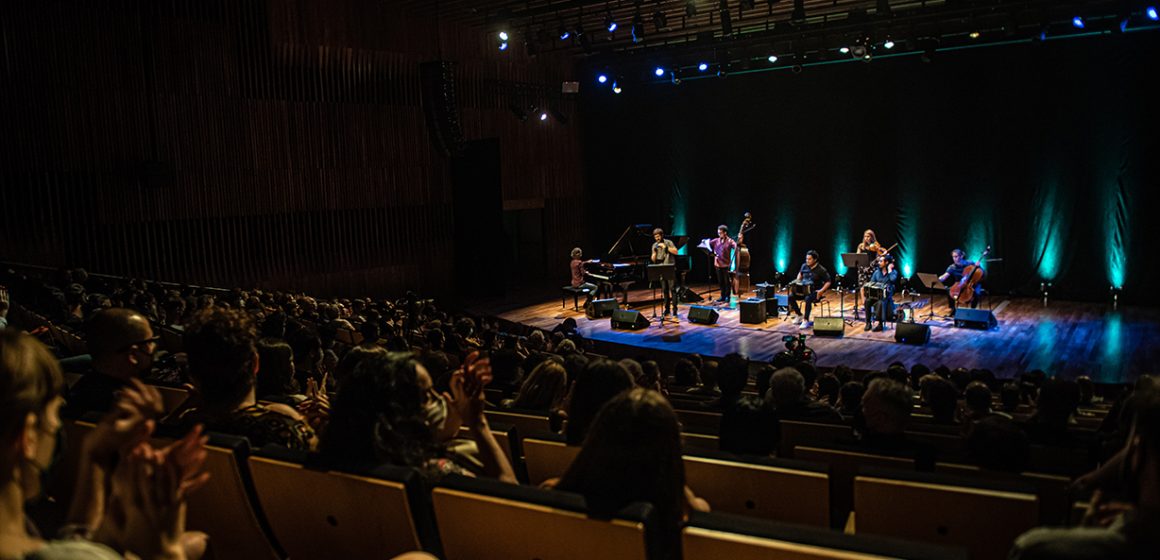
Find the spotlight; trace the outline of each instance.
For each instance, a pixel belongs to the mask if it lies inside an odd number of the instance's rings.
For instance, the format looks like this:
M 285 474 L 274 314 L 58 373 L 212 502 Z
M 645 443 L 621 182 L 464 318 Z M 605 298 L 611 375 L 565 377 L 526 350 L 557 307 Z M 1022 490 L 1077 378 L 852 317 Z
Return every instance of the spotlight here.
M 599 74 L 597 77 L 597 82 L 601 84 L 603 84 L 607 82 L 609 77 L 605 74 Z
M 849 54 L 851 51 L 849 47 L 844 46 L 839 49 L 839 53 L 845 54 Z
M 656 31 L 660 31 L 668 27 L 667 15 L 662 11 L 658 9 L 652 14 L 652 20 Z
M 978 39 L 981 35 L 982 34 L 978 31 L 972 31 L 968 36 L 972 39 Z
M 1080 29 L 1085 29 L 1085 23 L 1084 19 L 1080 16 L 1074 16 L 1071 21 L 1074 28 Z
M 645 30 L 641 16 L 638 10 L 633 17 L 630 30 L 633 42 L 638 43 L 644 40 Z
M 571 33 L 568 29 L 563 26 L 559 26 L 558 34 L 560 41 L 566 40 L 571 37 Z
M 895 45 L 894 41 L 890 39 L 888 39 L 884 42 L 883 47 L 886 49 L 893 49 Z
M 770 54 L 767 58 L 768 62 L 772 64 L 777 62 L 779 58 L 775 55 Z
M 541 112 L 539 116 L 539 121 L 543 122 L 548 120 L 548 113 L 546 112 Z
M 1156 6 L 1148 6 L 1145 10 L 1145 14 L 1148 19 L 1152 21 L 1156 21 L 1160 20 L 1160 13 L 1159 15 Z
M 498 33 L 498 37 L 501 42 L 507 42 L 509 39 L 509 34 L 505 31 L 501 31 Z
M 660 77 L 664 76 L 665 72 L 665 68 L 659 66 L 655 68 L 654 73 L 655 76 Z
M 704 72 L 708 70 L 709 66 L 709 64 L 705 62 L 700 62 L 697 67 L 699 71 Z
M 509 45 L 510 44 L 506 42 L 503 42 L 499 43 L 498 48 L 501 51 L 506 51 Z
M 612 86 L 612 90 L 614 94 L 619 94 L 622 92 L 622 88 L 618 85 L 618 83 L 614 81 Z
M 615 20 L 612 16 L 610 10 L 606 12 L 606 17 L 604 23 L 605 27 L 609 33 L 615 32 L 618 26 Z
M 727 36 L 733 34 L 731 15 L 725 0 L 721 0 L 719 7 L 719 17 L 723 35 Z
M 806 18 L 806 14 L 804 6 L 804 0 L 794 0 L 793 5 L 793 9 L 791 15 L 791 21 L 795 23 L 803 23 Z

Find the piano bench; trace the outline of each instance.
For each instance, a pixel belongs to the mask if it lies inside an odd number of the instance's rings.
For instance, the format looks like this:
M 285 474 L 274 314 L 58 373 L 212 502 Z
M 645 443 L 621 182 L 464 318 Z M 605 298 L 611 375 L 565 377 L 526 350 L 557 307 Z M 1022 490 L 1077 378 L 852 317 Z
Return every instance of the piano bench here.
M 579 311 L 578 302 L 579 295 L 584 294 L 588 294 L 590 290 L 586 288 L 574 287 L 569 285 L 562 288 L 563 291 L 561 308 L 566 308 L 566 299 L 569 293 L 571 294 L 574 300 L 574 310 Z

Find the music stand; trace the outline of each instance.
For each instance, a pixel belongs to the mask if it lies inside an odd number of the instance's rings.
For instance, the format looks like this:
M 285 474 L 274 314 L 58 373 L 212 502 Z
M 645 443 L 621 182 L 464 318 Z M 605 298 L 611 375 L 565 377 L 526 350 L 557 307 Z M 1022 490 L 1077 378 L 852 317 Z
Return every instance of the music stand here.
M 652 319 L 657 319 L 656 308 L 656 281 L 668 281 L 670 289 L 670 297 L 673 297 L 676 264 L 648 264 L 646 269 L 647 279 L 653 287 L 652 310 Z M 663 317 L 661 319 L 662 323 L 665 321 Z
M 930 288 L 932 291 L 930 306 L 930 310 L 927 319 L 928 322 L 934 318 L 934 299 L 933 292 L 942 291 L 950 289 L 939 280 L 939 275 L 935 274 L 918 272 L 916 275 L 920 282 L 926 287 Z
M 844 265 L 849 270 L 851 269 L 855 271 L 855 306 L 853 320 L 856 324 L 859 320 L 860 310 L 860 294 L 861 288 L 858 284 L 860 270 L 870 265 L 871 259 L 871 255 L 864 253 L 842 253 L 841 258 Z

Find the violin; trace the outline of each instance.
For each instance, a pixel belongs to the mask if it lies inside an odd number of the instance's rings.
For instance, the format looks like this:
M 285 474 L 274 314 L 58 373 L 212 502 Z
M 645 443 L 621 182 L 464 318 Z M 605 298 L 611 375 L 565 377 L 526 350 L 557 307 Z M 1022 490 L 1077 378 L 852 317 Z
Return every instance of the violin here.
M 953 286 L 950 287 L 950 296 L 955 299 L 958 305 L 969 304 L 975 298 L 975 288 L 982 280 L 985 274 L 981 264 L 991 251 L 991 247 L 987 246 L 981 257 L 974 263 L 965 268 L 961 280 Z

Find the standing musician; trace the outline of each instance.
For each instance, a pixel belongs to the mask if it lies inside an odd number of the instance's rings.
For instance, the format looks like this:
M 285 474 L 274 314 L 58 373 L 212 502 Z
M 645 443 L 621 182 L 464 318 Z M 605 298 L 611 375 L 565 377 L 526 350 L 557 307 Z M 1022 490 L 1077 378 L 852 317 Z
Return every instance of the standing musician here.
M 831 286 L 831 278 L 829 272 L 819 261 L 819 255 L 814 249 L 806 252 L 805 262 L 800 269 L 795 282 L 810 284 L 814 286 L 821 285 L 819 289 L 813 290 L 803 298 L 791 293 L 789 297 L 789 303 L 792 313 L 797 316 L 794 322 L 804 329 L 813 327 L 813 323 L 810 319 L 813 303 L 818 302 Z M 804 319 L 797 303 L 799 299 L 804 299 L 805 303 Z
M 876 234 L 873 230 L 869 229 L 864 231 L 862 242 L 857 247 L 856 252 L 871 255 L 871 264 L 865 267 L 859 267 L 858 274 L 858 285 L 860 286 L 870 281 L 870 277 L 876 268 L 873 263 L 882 253 L 884 248 L 879 243 L 877 239 Z
M 675 256 L 678 251 L 674 243 L 670 240 L 664 238 L 664 231 L 660 228 L 653 229 L 653 237 L 655 242 L 652 249 L 651 260 L 653 264 L 674 265 L 676 261 Z M 660 280 L 662 286 L 663 298 L 664 315 L 673 314 L 677 314 L 677 306 L 673 298 L 672 282 L 665 277 Z
M 949 265 L 944 274 L 939 277 L 939 281 L 949 287 L 961 281 L 963 277 L 964 269 L 972 265 L 977 264 L 973 261 L 967 260 L 965 252 L 959 248 L 955 248 L 951 254 L 953 262 Z M 977 308 L 982 289 L 980 284 L 974 287 L 975 292 L 975 296 L 970 303 L 970 308 Z M 957 306 L 955 298 L 950 295 L 949 289 L 947 293 L 948 302 L 952 315 Z
M 718 230 L 718 238 L 710 240 L 709 245 L 714 254 L 714 262 L 721 295 L 717 301 L 728 303 L 731 297 L 731 285 L 730 268 L 732 260 L 732 254 L 739 242 L 744 243 L 744 233 L 740 233 L 737 242 L 728 236 L 728 229 L 726 225 L 719 225 Z
M 582 260 L 582 252 L 581 248 L 577 247 L 571 250 L 570 270 L 571 276 L 571 287 L 586 290 L 586 300 L 585 305 L 586 308 L 596 294 L 598 286 L 586 281 L 583 266 L 587 261 Z
M 872 329 L 873 319 L 877 316 L 878 324 L 873 330 L 877 332 L 883 331 L 886 320 L 893 317 L 894 311 L 893 298 L 895 287 L 898 281 L 898 273 L 894 267 L 894 257 L 889 254 L 885 254 L 877 259 L 877 267 L 870 278 L 870 284 L 882 284 L 886 287 L 885 297 L 880 299 L 873 293 L 867 293 L 864 285 L 862 294 L 865 302 L 866 323 L 864 330 L 868 331 Z

